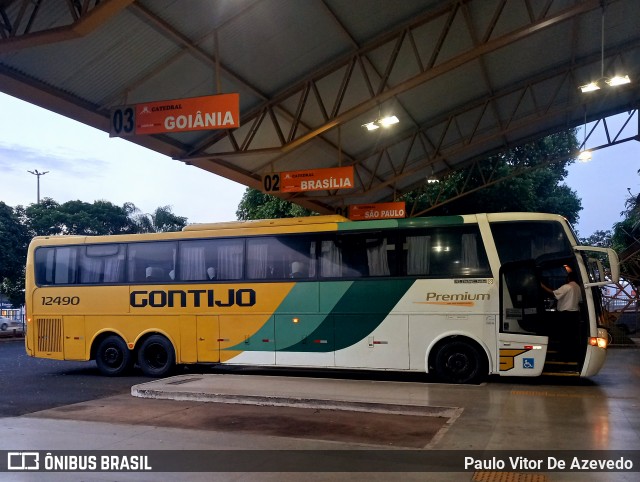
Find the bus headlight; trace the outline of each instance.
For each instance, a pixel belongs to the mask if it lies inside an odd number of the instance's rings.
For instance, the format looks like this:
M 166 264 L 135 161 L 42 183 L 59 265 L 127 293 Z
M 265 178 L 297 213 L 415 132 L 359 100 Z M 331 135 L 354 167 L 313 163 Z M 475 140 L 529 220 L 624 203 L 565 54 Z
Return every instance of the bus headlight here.
M 589 340 L 589 344 L 592 346 L 597 346 L 600 348 L 606 349 L 608 344 L 608 340 L 606 338 L 598 337 L 590 337 Z

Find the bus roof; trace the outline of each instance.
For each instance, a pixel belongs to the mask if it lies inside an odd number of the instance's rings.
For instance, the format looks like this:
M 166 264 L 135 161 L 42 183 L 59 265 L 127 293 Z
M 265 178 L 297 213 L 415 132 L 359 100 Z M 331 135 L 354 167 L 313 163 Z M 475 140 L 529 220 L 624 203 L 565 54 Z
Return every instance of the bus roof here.
M 352 222 L 349 219 L 339 215 L 321 215 L 295 218 L 266 219 L 241 221 L 235 221 L 216 223 L 198 223 L 187 225 L 182 231 L 197 231 L 218 230 L 231 229 L 252 228 L 301 225 L 310 225 L 332 223 Z

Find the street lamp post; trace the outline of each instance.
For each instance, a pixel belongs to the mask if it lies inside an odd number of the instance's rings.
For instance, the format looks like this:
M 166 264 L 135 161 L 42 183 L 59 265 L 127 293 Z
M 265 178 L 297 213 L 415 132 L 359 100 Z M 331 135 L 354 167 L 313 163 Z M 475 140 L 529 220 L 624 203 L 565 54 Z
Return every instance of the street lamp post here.
M 41 203 L 40 202 L 40 176 L 42 176 L 49 172 L 50 171 L 40 172 L 37 170 L 33 170 L 35 171 L 27 171 L 30 173 L 37 176 L 37 204 Z

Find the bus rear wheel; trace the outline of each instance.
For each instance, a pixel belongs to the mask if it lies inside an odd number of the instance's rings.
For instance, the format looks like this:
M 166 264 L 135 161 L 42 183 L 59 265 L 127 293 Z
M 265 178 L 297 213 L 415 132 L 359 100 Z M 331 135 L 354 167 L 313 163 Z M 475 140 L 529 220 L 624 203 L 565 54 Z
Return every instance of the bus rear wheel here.
M 152 377 L 162 377 L 167 375 L 173 370 L 175 363 L 175 353 L 171 342 L 165 337 L 161 335 L 152 335 L 144 340 L 138 351 L 138 364 L 143 373 L 147 376 Z
M 123 339 L 116 335 L 112 335 L 106 337 L 99 343 L 95 357 L 98 368 L 103 375 L 110 376 L 116 376 L 121 375 L 128 371 L 131 366 L 132 357 L 131 353 Z
M 470 343 L 463 341 L 453 341 L 445 344 L 438 350 L 435 360 L 435 368 L 438 378 L 446 382 L 459 384 L 468 383 L 479 383 L 487 374 L 487 364 L 483 353 L 475 346 Z

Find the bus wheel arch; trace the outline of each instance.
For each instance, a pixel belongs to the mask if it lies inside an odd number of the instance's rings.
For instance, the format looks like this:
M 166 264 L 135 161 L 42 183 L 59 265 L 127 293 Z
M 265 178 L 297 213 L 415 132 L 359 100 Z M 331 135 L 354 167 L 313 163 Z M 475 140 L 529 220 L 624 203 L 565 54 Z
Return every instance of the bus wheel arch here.
M 176 352 L 173 344 L 168 337 L 159 333 L 148 333 L 138 341 L 137 348 L 137 363 L 145 376 L 161 378 L 168 375 L 175 369 L 176 363 Z
M 117 334 L 109 332 L 105 332 L 95 339 L 92 345 L 91 358 L 95 359 L 99 370 L 104 376 L 117 376 L 125 374 L 130 370 L 133 365 L 133 354 L 122 337 Z
M 465 336 L 455 335 L 440 339 L 430 350 L 428 358 L 428 371 L 435 373 L 437 378 L 445 382 L 458 384 L 467 383 L 479 383 L 487 377 L 489 372 L 489 360 L 486 351 L 477 341 Z

